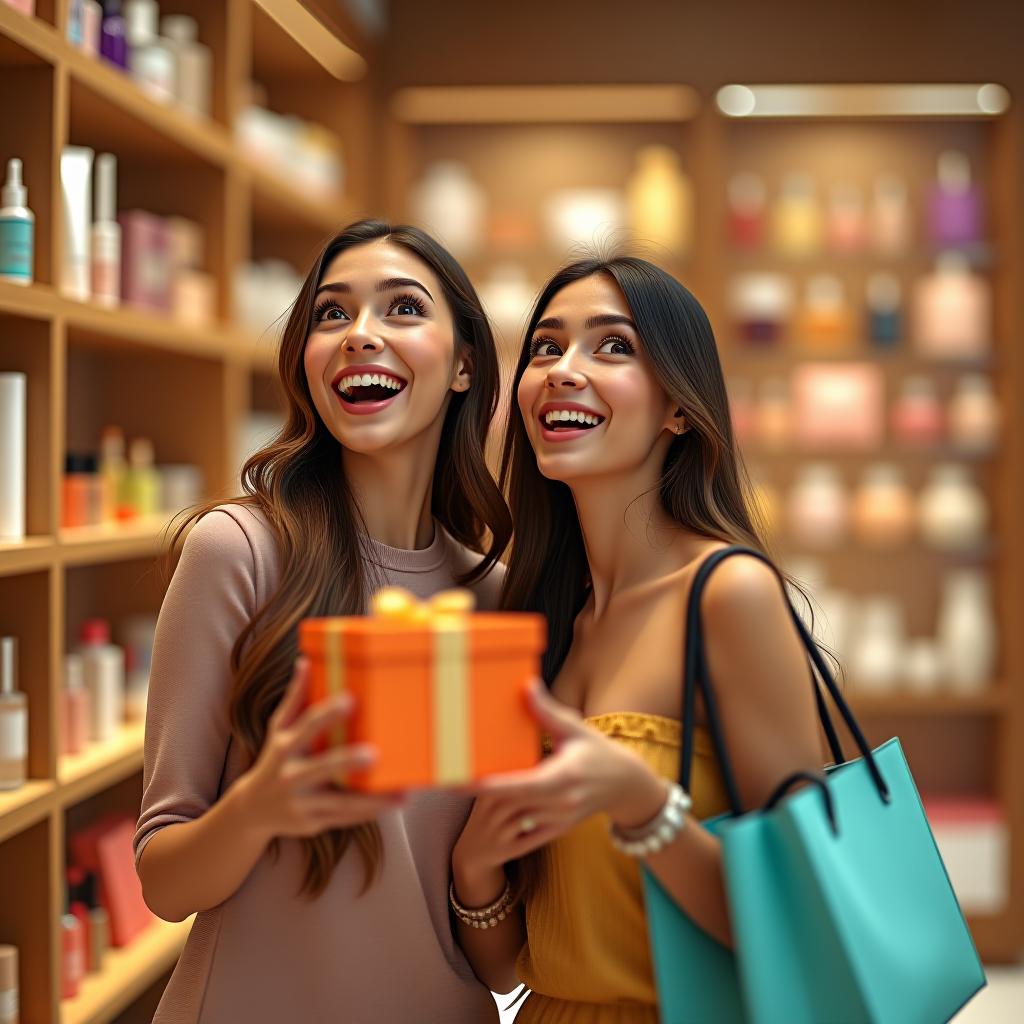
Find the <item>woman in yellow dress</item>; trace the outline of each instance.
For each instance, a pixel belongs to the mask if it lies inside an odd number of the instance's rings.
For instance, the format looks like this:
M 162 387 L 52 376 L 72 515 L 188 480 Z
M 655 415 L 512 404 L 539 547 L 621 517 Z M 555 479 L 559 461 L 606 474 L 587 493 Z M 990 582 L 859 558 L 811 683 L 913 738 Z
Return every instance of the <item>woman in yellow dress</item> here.
M 693 921 L 726 946 L 732 941 L 718 840 L 699 821 L 726 809 L 725 792 L 699 702 L 695 717 L 695 754 L 689 794 L 678 785 L 686 602 L 695 571 L 712 552 L 732 544 L 765 549 L 745 498 L 744 476 L 731 431 L 724 380 L 712 329 L 700 304 L 677 280 L 645 260 L 583 260 L 564 269 L 546 286 L 533 312 L 515 377 L 519 416 L 512 416 L 502 467 L 514 514 L 515 538 L 504 590 L 503 607 L 542 611 L 549 620 L 550 638 L 544 669 L 551 693 L 539 686 L 531 699 L 554 749 L 537 769 L 486 781 L 453 853 L 451 902 L 461 943 L 479 978 L 501 993 L 523 981 L 530 991 L 517 1019 L 530 1024 L 649 1024 L 659 1017 L 645 922 L 639 856 Z M 737 555 L 723 562 L 710 577 L 701 606 L 706 654 L 741 797 L 748 808 L 764 802 L 780 780 L 798 771 L 820 769 L 823 759 L 805 652 L 794 627 L 779 576 L 759 559 Z

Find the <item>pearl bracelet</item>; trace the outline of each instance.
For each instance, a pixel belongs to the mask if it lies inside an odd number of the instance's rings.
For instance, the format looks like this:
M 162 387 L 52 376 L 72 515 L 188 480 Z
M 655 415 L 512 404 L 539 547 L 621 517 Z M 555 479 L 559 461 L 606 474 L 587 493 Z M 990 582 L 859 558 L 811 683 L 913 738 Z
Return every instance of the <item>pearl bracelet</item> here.
M 496 926 L 507 917 L 509 911 L 517 900 L 513 895 L 510 883 L 506 881 L 505 887 L 497 900 L 487 906 L 480 908 L 467 908 L 458 901 L 455 895 L 453 880 L 449 888 L 449 902 L 452 909 L 459 921 L 468 926 L 479 929 L 486 929 Z
M 634 858 L 641 858 L 655 854 L 674 841 L 685 826 L 687 813 L 693 804 L 691 799 L 679 783 L 670 783 L 667 799 L 658 814 L 646 824 L 637 828 L 625 829 L 612 824 L 610 828 L 610 841 L 619 852 Z

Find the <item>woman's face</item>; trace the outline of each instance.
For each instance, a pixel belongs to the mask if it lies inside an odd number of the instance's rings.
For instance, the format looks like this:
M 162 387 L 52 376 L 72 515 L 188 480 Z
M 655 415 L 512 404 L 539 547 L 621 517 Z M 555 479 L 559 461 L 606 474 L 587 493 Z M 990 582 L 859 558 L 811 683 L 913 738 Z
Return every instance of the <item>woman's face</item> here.
M 633 472 L 654 459 L 660 472 L 665 450 L 683 419 L 673 415 L 678 410 L 660 384 L 648 360 L 623 293 L 610 275 L 601 272 L 570 284 L 556 294 L 542 314 L 530 340 L 531 359 L 518 385 L 517 400 L 541 472 L 545 477 L 569 483 L 581 478 Z
M 325 270 L 314 301 L 314 313 L 304 352 L 304 367 L 315 408 L 332 434 L 345 448 L 365 455 L 396 448 L 436 427 L 439 432 L 451 392 L 467 390 L 471 381 L 467 366 L 457 353 L 452 315 L 438 279 L 429 266 L 410 251 L 382 239 L 354 246 L 338 254 Z

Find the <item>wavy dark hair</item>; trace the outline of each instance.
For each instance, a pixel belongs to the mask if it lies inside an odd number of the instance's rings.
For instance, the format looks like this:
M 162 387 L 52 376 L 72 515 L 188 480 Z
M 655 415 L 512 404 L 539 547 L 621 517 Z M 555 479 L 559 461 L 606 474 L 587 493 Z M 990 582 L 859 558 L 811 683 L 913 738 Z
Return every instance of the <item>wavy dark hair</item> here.
M 304 617 L 362 613 L 368 593 L 368 577 L 361 553 L 362 516 L 344 474 L 339 443 L 315 411 L 302 358 L 312 319 L 314 298 L 325 270 L 341 251 L 381 239 L 411 252 L 435 272 L 453 316 L 455 341 L 472 364 L 472 385 L 466 392 L 452 393 L 443 424 L 432 489 L 432 513 L 453 538 L 481 555 L 479 562 L 457 582 L 471 584 L 489 573 L 510 541 L 511 521 L 508 507 L 485 462 L 484 445 L 499 395 L 498 358 L 492 332 L 473 286 L 459 264 L 442 246 L 418 228 L 365 219 L 344 228 L 324 246 L 302 285 L 284 327 L 278 358 L 278 373 L 287 404 L 287 422 L 276 439 L 250 457 L 242 470 L 243 495 L 233 500 L 261 512 L 271 526 L 282 555 L 282 577 L 279 587 L 237 638 L 231 656 L 233 683 L 230 713 L 233 739 L 254 759 L 265 740 L 268 720 L 282 697 L 297 655 L 297 627 Z M 302 840 L 306 867 L 299 891 L 311 898 L 322 893 L 346 850 L 354 843 L 363 858 L 365 890 L 378 874 L 384 854 L 380 829 L 372 823 L 333 831 Z M 185 512 L 173 532 L 172 550 L 187 529 L 221 503 L 214 501 Z
M 661 506 L 676 523 L 706 537 L 768 551 L 752 501 L 749 481 L 735 443 L 720 359 L 710 321 L 697 299 L 677 280 L 654 264 L 634 256 L 580 259 L 559 270 L 542 290 L 530 317 L 512 385 L 514 395 L 530 360 L 530 343 L 537 324 L 555 295 L 568 285 L 597 274 L 608 274 L 624 293 L 646 353 L 662 387 L 683 412 L 689 431 L 674 437 L 666 455 L 658 488 Z M 504 608 L 537 611 L 547 616 L 550 643 L 543 664 L 544 678 L 553 682 L 570 648 L 574 621 L 586 601 L 590 580 L 583 536 L 570 487 L 542 476 L 523 420 L 513 402 L 503 448 L 500 478 L 509 498 L 516 529 L 501 599 Z

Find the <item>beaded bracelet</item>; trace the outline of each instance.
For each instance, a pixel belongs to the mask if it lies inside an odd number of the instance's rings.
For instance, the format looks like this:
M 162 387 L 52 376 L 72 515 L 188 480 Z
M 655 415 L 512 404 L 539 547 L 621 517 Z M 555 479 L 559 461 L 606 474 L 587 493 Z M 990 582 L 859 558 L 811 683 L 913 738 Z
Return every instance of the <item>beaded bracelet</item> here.
M 622 853 L 633 858 L 641 858 L 655 854 L 674 841 L 685 826 L 687 813 L 693 804 L 691 799 L 679 783 L 671 783 L 668 788 L 668 796 L 661 810 L 650 822 L 638 828 L 624 829 L 612 824 L 610 828 L 610 839 L 613 846 Z
M 513 895 L 510 883 L 506 881 L 505 887 L 498 899 L 487 906 L 480 908 L 467 908 L 458 901 L 455 895 L 454 882 L 450 882 L 449 893 L 449 901 L 452 909 L 459 921 L 468 926 L 479 929 L 486 929 L 496 926 L 507 917 L 509 911 L 517 900 Z

